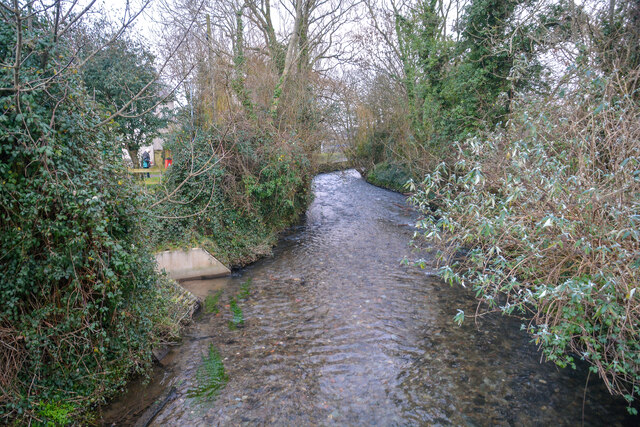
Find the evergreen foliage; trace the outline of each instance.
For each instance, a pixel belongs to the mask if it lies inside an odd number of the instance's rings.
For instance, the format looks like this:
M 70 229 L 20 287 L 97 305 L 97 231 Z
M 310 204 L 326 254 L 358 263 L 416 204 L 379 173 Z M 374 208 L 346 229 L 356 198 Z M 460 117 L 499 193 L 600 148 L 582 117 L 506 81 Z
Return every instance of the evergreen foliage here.
M 118 388 L 132 370 L 142 370 L 150 361 L 150 348 L 154 338 L 154 324 L 166 309 L 160 297 L 153 260 L 140 232 L 140 220 L 144 218 L 143 200 L 131 182 L 122 163 L 121 145 L 112 135 L 113 126 L 98 126 L 106 116 L 87 94 L 67 40 L 55 39 L 49 23 L 34 16 L 31 21 L 22 20 L 17 33 L 15 23 L 0 21 L 0 56 L 3 64 L 14 64 L 16 52 L 21 55 L 19 67 L 4 67 L 0 73 L 1 96 L 0 139 L 0 302 L 0 424 L 17 418 L 58 422 L 61 417 L 75 418 Z
M 88 92 L 105 110 L 114 113 L 123 108 L 125 114 L 117 116 L 114 120 L 118 125 L 112 129 L 113 134 L 120 135 L 128 151 L 137 151 L 141 146 L 150 145 L 161 129 L 167 126 L 166 113 L 155 114 L 163 100 L 165 89 L 159 80 L 154 65 L 154 56 L 141 44 L 133 40 L 120 38 L 108 43 L 109 35 L 98 37 L 86 37 L 87 41 L 82 50 L 91 53 L 102 45 L 107 45 L 89 58 L 82 70 L 82 76 Z M 142 92 L 142 96 L 137 96 Z
M 373 124 L 360 120 L 359 126 L 371 127 L 366 138 L 358 139 L 352 157 L 368 171 L 372 165 L 382 162 L 396 163 L 407 169 L 415 179 L 451 155 L 453 143 L 481 133 L 507 120 L 515 92 L 537 83 L 541 69 L 535 54 L 539 41 L 535 36 L 535 28 L 525 27 L 512 36 L 514 15 L 519 5 L 527 2 L 520 0 L 476 0 L 468 3 L 455 29 L 456 34 L 447 33 L 448 22 L 441 16 L 441 2 L 421 0 L 404 13 L 396 10 L 394 17 L 399 59 L 403 73 L 400 80 L 407 104 L 406 119 L 397 117 L 403 112 L 398 109 L 378 109 L 381 114 Z M 366 99 L 367 107 L 372 104 L 371 98 L 379 97 L 381 91 L 398 91 L 393 82 L 386 81 L 387 89 L 381 89 L 377 83 L 366 88 L 371 92 Z M 404 119 L 411 131 L 402 132 Z M 376 83 L 385 79 L 381 76 L 376 76 Z

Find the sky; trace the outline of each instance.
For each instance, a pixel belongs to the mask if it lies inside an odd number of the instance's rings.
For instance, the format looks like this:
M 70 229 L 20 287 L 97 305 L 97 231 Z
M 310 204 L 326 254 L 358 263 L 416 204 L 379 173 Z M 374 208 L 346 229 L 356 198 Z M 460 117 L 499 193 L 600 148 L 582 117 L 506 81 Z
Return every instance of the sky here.
M 120 21 L 125 15 L 126 7 L 128 3 L 131 11 L 137 12 L 146 1 L 141 0 L 98 0 L 92 9 L 99 10 L 103 10 L 115 21 Z M 157 26 L 154 24 L 155 10 L 157 1 L 152 0 L 142 13 L 136 20 L 133 28 L 135 32 L 146 40 L 151 43 L 154 38 L 154 28 Z M 84 3 L 89 3 L 89 0 L 84 0 Z

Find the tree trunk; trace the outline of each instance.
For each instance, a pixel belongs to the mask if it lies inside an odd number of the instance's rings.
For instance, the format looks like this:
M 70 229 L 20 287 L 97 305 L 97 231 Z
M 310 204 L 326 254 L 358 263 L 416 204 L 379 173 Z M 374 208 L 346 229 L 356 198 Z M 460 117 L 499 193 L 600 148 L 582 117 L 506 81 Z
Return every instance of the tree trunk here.
M 286 87 L 287 79 L 297 54 L 298 40 L 303 19 L 303 6 L 304 0 L 296 0 L 296 16 L 294 24 L 294 28 L 290 39 L 288 45 L 285 60 L 284 70 L 274 91 L 274 94 L 272 100 L 271 113 L 274 118 L 276 117 L 280 98 L 285 87 Z
M 140 167 L 138 156 L 138 150 L 128 150 L 129 153 L 132 161 L 133 167 L 135 169 L 141 168 Z

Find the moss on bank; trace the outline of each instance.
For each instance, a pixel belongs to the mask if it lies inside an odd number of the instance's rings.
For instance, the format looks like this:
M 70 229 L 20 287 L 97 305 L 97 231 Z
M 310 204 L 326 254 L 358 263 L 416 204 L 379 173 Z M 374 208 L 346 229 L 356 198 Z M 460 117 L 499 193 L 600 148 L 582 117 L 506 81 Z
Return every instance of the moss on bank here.
M 394 191 L 399 192 L 405 191 L 405 185 L 411 177 L 405 168 L 400 164 L 389 162 L 383 162 L 377 164 L 371 169 L 362 174 L 366 181 L 374 185 Z

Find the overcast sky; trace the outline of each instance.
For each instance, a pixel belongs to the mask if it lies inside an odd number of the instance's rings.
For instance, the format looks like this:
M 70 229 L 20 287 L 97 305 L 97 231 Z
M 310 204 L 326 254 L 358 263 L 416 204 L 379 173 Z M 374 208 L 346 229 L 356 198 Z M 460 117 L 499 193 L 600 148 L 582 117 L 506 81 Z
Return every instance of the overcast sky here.
M 129 4 L 129 8 L 131 12 L 137 12 L 146 1 L 140 0 L 98 0 L 94 8 L 96 10 L 104 10 L 109 16 L 113 20 L 117 22 L 121 20 L 125 14 L 127 4 Z M 146 7 L 144 12 L 136 19 L 134 26 L 134 31 L 144 37 L 150 44 L 153 40 L 154 34 L 153 28 L 155 27 L 154 20 L 156 1 L 153 1 Z

